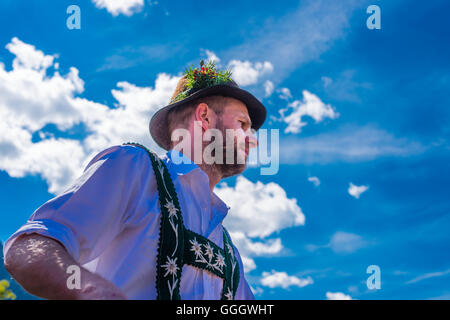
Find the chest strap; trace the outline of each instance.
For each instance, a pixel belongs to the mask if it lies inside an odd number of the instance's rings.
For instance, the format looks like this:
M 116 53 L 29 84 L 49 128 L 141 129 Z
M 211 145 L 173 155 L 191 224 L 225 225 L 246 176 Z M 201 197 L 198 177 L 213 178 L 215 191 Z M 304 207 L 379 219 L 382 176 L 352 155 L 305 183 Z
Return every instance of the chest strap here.
M 156 178 L 161 212 L 160 232 L 157 256 L 156 289 L 158 300 L 180 300 L 180 285 L 182 266 L 186 264 L 208 271 L 223 279 L 222 300 L 232 300 L 235 296 L 239 282 L 240 272 L 231 238 L 223 226 L 223 238 L 224 248 L 219 247 L 215 243 L 203 236 L 188 229 L 184 225 L 180 206 L 175 188 L 169 172 L 164 162 L 155 154 L 139 143 L 128 142 L 123 145 L 132 145 L 143 148 L 149 155 Z

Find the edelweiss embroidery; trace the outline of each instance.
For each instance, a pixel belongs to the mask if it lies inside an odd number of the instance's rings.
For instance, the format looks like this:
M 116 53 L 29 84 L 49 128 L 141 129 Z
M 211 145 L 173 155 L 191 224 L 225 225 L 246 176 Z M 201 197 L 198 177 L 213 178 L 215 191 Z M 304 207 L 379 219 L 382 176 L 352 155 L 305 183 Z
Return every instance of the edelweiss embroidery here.
M 204 254 L 201 249 L 201 247 L 197 242 L 197 245 L 193 245 L 191 249 L 193 251 L 196 253 L 196 258 L 195 262 L 202 264 L 207 268 L 211 269 L 215 269 L 221 273 L 223 273 L 222 269 L 225 264 L 224 258 L 219 252 L 214 254 L 214 250 L 208 242 L 205 246 L 204 244 Z M 212 258 L 213 260 L 214 255 L 216 256 L 215 263 L 212 263 Z
M 179 269 L 176 263 L 177 258 L 172 259 L 169 257 L 167 257 L 167 261 L 165 265 L 162 265 L 162 267 L 166 268 L 166 274 L 163 276 L 165 277 L 170 274 L 174 276 L 175 276 L 178 269 Z
M 225 229 L 223 235 L 224 245 L 223 249 L 203 236 L 185 228 L 182 217 L 177 195 L 169 173 L 163 161 L 144 146 L 136 143 L 124 143 L 144 148 L 149 155 L 156 176 L 161 210 L 161 218 L 160 237 L 157 261 L 157 299 L 180 300 L 179 289 L 182 267 L 185 263 L 208 271 L 222 278 L 223 282 L 222 299 L 233 300 L 239 281 L 239 268 L 229 236 Z

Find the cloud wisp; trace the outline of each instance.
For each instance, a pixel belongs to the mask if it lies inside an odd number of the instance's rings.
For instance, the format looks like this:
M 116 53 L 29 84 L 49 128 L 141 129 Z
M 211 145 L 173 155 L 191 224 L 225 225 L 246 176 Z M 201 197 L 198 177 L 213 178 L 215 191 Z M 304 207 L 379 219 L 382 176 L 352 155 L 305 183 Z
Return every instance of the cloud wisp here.
M 337 231 L 339 232 L 334 233 L 328 243 L 323 245 L 318 245 L 310 244 L 305 246 L 308 251 L 315 251 L 319 249 L 328 248 L 334 252 L 338 254 L 350 254 L 355 252 L 360 249 L 370 244 L 360 236 L 356 234 L 341 231 Z
M 314 184 L 315 188 L 316 187 L 320 186 L 320 182 L 321 183 L 318 177 L 312 176 L 313 177 L 308 177 L 308 181 L 309 181 Z
M 350 182 L 348 190 L 348 193 L 352 196 L 357 199 L 359 199 L 361 194 L 365 192 L 369 189 L 369 186 L 362 185 L 360 186 L 354 185 L 354 184 Z
M 420 281 L 432 278 L 445 276 L 449 274 L 450 274 L 450 269 L 447 270 L 439 272 L 433 272 L 424 274 L 414 278 L 406 282 L 406 284 L 411 284 L 416 283 Z
M 344 36 L 349 26 L 348 22 L 351 15 L 361 4 L 354 0 L 325 2 L 321 1 L 302 1 L 298 8 L 276 20 L 268 20 L 261 28 L 258 34 L 253 38 L 240 45 L 231 48 L 223 54 L 226 58 L 231 57 L 237 57 L 242 60 L 258 61 L 267 60 L 271 62 L 277 71 L 274 75 L 272 81 L 278 83 L 303 64 L 318 58 L 324 52 L 337 40 Z
M 420 143 L 411 140 L 407 138 L 398 138 L 383 130 L 370 125 L 360 127 L 356 126 L 345 126 L 333 131 L 303 138 L 297 137 L 287 137 L 280 140 L 280 162 L 283 164 L 313 164 L 315 163 L 324 164 L 336 162 L 355 162 L 368 161 L 383 157 L 393 156 L 396 157 L 405 157 L 420 154 L 426 151 L 428 148 Z

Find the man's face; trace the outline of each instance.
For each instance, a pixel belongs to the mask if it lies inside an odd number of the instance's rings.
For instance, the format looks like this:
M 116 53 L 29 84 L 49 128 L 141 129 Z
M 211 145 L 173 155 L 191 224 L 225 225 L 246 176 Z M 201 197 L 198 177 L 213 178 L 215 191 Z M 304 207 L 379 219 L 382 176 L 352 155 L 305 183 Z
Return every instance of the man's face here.
M 217 166 L 221 171 L 224 178 L 242 173 L 245 169 L 250 148 L 257 147 L 257 141 L 252 132 L 251 125 L 251 120 L 249 116 L 247 108 L 243 102 L 233 98 L 227 99 L 227 104 L 222 114 L 217 119 L 216 128 L 221 131 L 224 138 L 223 149 L 223 155 L 224 159 L 223 164 L 217 164 Z

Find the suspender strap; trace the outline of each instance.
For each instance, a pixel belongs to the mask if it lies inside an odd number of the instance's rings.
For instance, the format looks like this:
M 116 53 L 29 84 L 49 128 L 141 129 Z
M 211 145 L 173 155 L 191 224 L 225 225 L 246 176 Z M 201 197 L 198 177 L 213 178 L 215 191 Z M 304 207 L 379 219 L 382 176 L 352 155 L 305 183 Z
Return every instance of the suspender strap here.
M 227 231 L 223 227 L 224 250 L 205 237 L 185 228 L 176 191 L 168 170 L 163 161 L 155 154 L 139 143 L 128 142 L 123 145 L 133 145 L 145 149 L 149 155 L 156 178 L 161 212 L 161 221 L 157 260 L 156 284 L 157 300 L 180 300 L 180 285 L 182 266 L 186 264 L 206 270 L 224 279 L 221 299 L 230 299 L 234 298 L 238 286 L 240 274 L 234 251 L 233 245 Z
M 163 161 L 155 154 L 142 145 L 135 143 L 124 143 L 127 145 L 134 145 L 142 148 L 146 150 L 150 158 L 157 182 L 161 214 L 160 232 L 157 259 L 156 286 L 157 300 L 180 300 L 180 295 L 179 289 L 183 264 L 184 246 L 184 226 L 181 212 L 176 192 L 168 170 Z
M 240 275 L 239 265 L 236 259 L 234 248 L 227 230 L 223 227 L 223 234 L 225 255 L 226 269 L 226 276 L 224 280 L 222 295 L 222 300 L 233 300 L 235 296 L 238 287 Z

